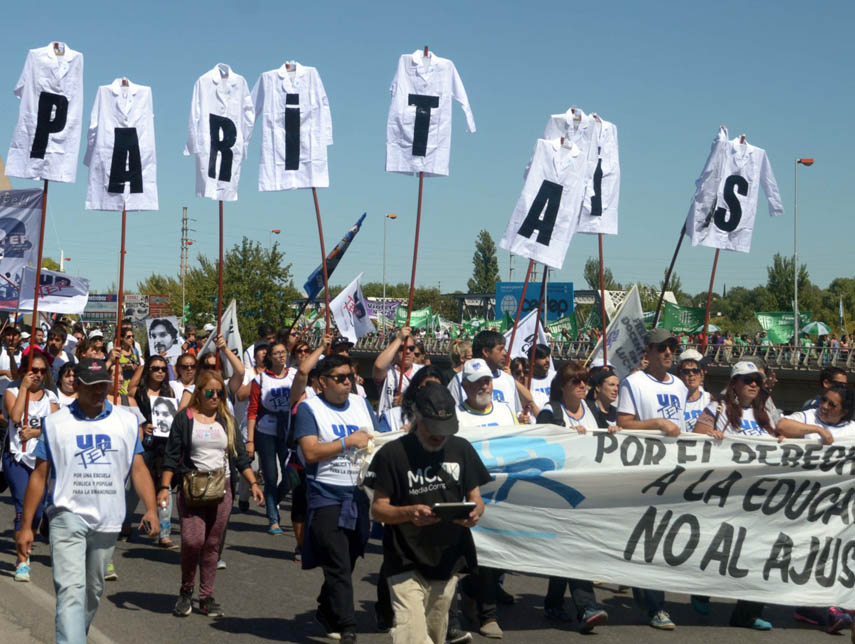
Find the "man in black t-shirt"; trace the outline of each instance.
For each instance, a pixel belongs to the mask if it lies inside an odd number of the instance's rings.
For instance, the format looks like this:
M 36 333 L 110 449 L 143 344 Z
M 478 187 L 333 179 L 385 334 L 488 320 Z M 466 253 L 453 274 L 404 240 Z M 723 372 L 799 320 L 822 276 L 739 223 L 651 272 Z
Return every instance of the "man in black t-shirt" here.
M 459 430 L 454 399 L 445 387 L 437 383 L 429 383 L 416 396 L 414 421 L 408 434 L 383 446 L 372 460 L 365 484 L 374 490 L 372 513 L 374 519 L 385 523 L 383 568 L 387 572 L 396 623 L 391 632 L 394 643 L 431 642 L 441 644 L 445 642 L 449 610 L 459 574 L 470 571 L 478 564 L 471 529 L 485 511 L 479 488 L 492 478 L 469 442 L 453 435 Z M 441 520 L 432 510 L 434 503 L 457 503 L 463 501 L 474 502 L 475 506 L 464 519 Z

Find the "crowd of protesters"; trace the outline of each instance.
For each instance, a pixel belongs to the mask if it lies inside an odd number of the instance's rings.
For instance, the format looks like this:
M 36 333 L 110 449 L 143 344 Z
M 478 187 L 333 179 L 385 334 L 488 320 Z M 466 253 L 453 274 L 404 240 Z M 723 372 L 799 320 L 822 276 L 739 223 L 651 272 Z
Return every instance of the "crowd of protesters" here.
M 492 479 L 471 444 L 457 435 L 459 428 L 546 422 L 577 432 L 640 430 L 675 436 L 688 431 L 721 438 L 726 434 L 814 439 L 827 444 L 855 434 L 855 398 L 845 370 L 830 365 L 821 372 L 818 392 L 797 412 L 785 415 L 773 403 L 774 378 L 759 355 L 741 355 L 723 392 L 705 390 L 706 357 L 691 347 L 693 339 L 658 328 L 648 333 L 646 358 L 622 383 L 609 364 L 554 363 L 550 345 L 533 346 L 531 366 L 524 357 L 508 362 L 504 336 L 490 329 L 450 342 L 448 370 L 432 365 L 424 342 L 409 328 L 396 329 L 376 358 L 370 376 L 379 401 L 372 405 L 350 353 L 354 343 L 328 333 L 318 336 L 263 324 L 242 357 L 230 352 L 222 335 L 213 339 L 216 350 L 199 355 L 206 330 L 186 329 L 181 355 L 174 361 L 138 345 L 131 322 L 125 320 L 109 345 L 101 331 L 57 322 L 45 335 L 39 328 L 30 338 L 11 325 L 3 328 L 0 377 L 4 398 L 3 472 L 15 505 L 16 581 L 30 581 L 29 552 L 36 530 L 51 541 L 57 602 L 57 641 L 84 642 L 107 580 L 119 579 L 111 556 L 118 536 L 129 536 L 139 499 L 146 506 L 141 527 L 158 547 L 181 550 L 174 615 L 184 617 L 193 611 L 198 578 L 198 612 L 216 618 L 227 611 L 214 597 L 216 571 L 226 566 L 222 553 L 233 505 L 246 512 L 251 498 L 266 511 L 269 535 L 283 535 L 280 502 L 291 499 L 290 520 L 303 568 L 323 571 L 315 618 L 328 636 L 343 642 L 357 641 L 352 572 L 371 535 L 382 534 L 383 561 L 377 586 L 376 625 L 398 643 L 471 641 L 471 629 L 488 638 L 502 638 L 503 607 L 515 600 L 503 587 L 504 570 L 479 566 L 471 532 L 486 509 L 479 490 Z M 597 600 L 594 580 L 550 577 L 544 587 L 544 616 L 555 623 L 574 622 L 583 634 L 608 624 L 609 614 Z M 832 605 L 826 608 L 794 607 L 794 618 L 833 633 L 851 627 L 853 613 Z M 632 592 L 650 627 L 676 629 L 661 590 L 636 588 Z M 122 494 L 81 496 L 74 482 L 87 458 L 109 466 L 103 485 Z M 738 601 L 729 619 L 733 626 L 769 631 L 761 603 Z M 378 449 L 367 471 L 361 473 L 356 453 L 370 446 L 372 432 L 401 431 L 401 436 Z M 710 598 L 692 596 L 691 604 L 701 615 L 710 613 Z M 415 472 L 432 472 L 432 485 L 419 485 Z M 174 513 L 180 526 L 180 547 L 171 534 Z M 657 402 L 663 393 L 677 403 L 664 410 Z M 569 589 L 574 611 L 565 609 L 565 592 Z M 71 429 L 87 432 L 73 444 Z

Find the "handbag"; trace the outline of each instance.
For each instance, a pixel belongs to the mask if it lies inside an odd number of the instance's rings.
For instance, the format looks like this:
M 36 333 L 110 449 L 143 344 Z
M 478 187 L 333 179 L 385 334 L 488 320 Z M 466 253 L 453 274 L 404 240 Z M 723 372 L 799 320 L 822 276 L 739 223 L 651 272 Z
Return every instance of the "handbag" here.
M 182 487 L 185 505 L 192 509 L 213 507 L 218 505 L 225 499 L 226 473 L 225 466 L 211 471 L 204 472 L 197 470 L 192 470 L 184 474 L 182 481 Z

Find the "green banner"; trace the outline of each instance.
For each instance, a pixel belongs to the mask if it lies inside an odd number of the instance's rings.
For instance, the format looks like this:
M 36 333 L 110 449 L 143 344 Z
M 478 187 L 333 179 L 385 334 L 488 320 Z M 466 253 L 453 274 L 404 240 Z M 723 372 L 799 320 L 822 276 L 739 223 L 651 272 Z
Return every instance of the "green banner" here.
M 410 327 L 417 328 L 426 328 L 430 329 L 438 326 L 438 316 L 434 316 L 429 306 L 422 309 L 412 310 L 410 318 Z M 395 325 L 400 327 L 404 326 L 406 322 L 407 310 L 405 306 L 400 306 L 396 309 L 395 316 Z
M 794 314 L 791 312 L 756 312 L 755 317 L 763 330 L 767 332 L 767 337 L 771 343 L 778 344 L 783 344 L 789 342 L 793 335 L 794 331 Z M 811 316 L 810 312 L 799 311 L 799 324 L 802 328 L 811 321 Z
M 567 331 L 574 340 L 577 336 L 578 332 L 578 324 L 574 313 L 549 323 L 546 326 L 549 333 L 556 337 L 563 336 L 562 332 Z
M 664 320 L 663 327 L 676 333 L 691 333 L 704 324 L 705 318 L 705 308 L 683 307 L 665 301 L 664 308 Z

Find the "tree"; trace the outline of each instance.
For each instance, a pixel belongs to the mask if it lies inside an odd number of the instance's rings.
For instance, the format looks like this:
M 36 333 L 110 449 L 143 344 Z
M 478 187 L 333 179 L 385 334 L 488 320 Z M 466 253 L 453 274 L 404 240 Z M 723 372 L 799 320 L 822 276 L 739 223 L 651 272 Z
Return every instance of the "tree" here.
M 794 278 L 793 259 L 777 253 L 773 257 L 772 264 L 767 267 L 767 289 L 776 299 L 776 310 L 789 311 L 793 310 L 794 290 Z M 807 293 L 810 282 L 806 265 L 801 264 L 799 268 L 798 284 L 801 302 L 803 293 Z
M 476 248 L 473 258 L 473 274 L 467 285 L 469 293 L 494 293 L 496 289 L 496 283 L 500 281 L 495 243 L 487 230 L 481 230 L 476 239 Z
M 676 271 L 672 271 L 669 281 L 667 290 L 671 291 L 674 295 L 677 301 L 678 305 L 685 305 L 686 300 L 688 299 L 688 295 L 682 290 L 682 284 L 679 276 Z M 663 278 L 659 283 L 659 287 L 660 293 L 665 283 L 664 275 Z M 666 268 L 665 274 L 667 274 L 667 270 Z
M 583 272 L 583 276 L 590 289 L 600 291 L 599 265 L 599 259 L 591 257 L 586 260 Z M 610 269 L 604 266 L 604 281 L 606 290 L 622 290 L 621 285 L 616 282 Z
M 223 309 L 231 299 L 236 299 L 240 331 L 243 338 L 255 338 L 258 323 L 263 321 L 278 326 L 284 326 L 290 314 L 291 302 L 300 296 L 293 284 L 290 264 L 283 264 L 284 255 L 277 242 L 269 249 L 260 244 L 245 237 L 224 254 Z M 215 322 L 217 305 L 217 260 L 200 254 L 197 259 L 198 265 L 190 268 L 185 281 L 185 298 L 190 310 L 190 320 L 199 326 L 209 322 Z M 153 274 L 137 285 L 141 293 L 169 295 L 173 311 L 180 311 L 181 283 L 173 277 Z

